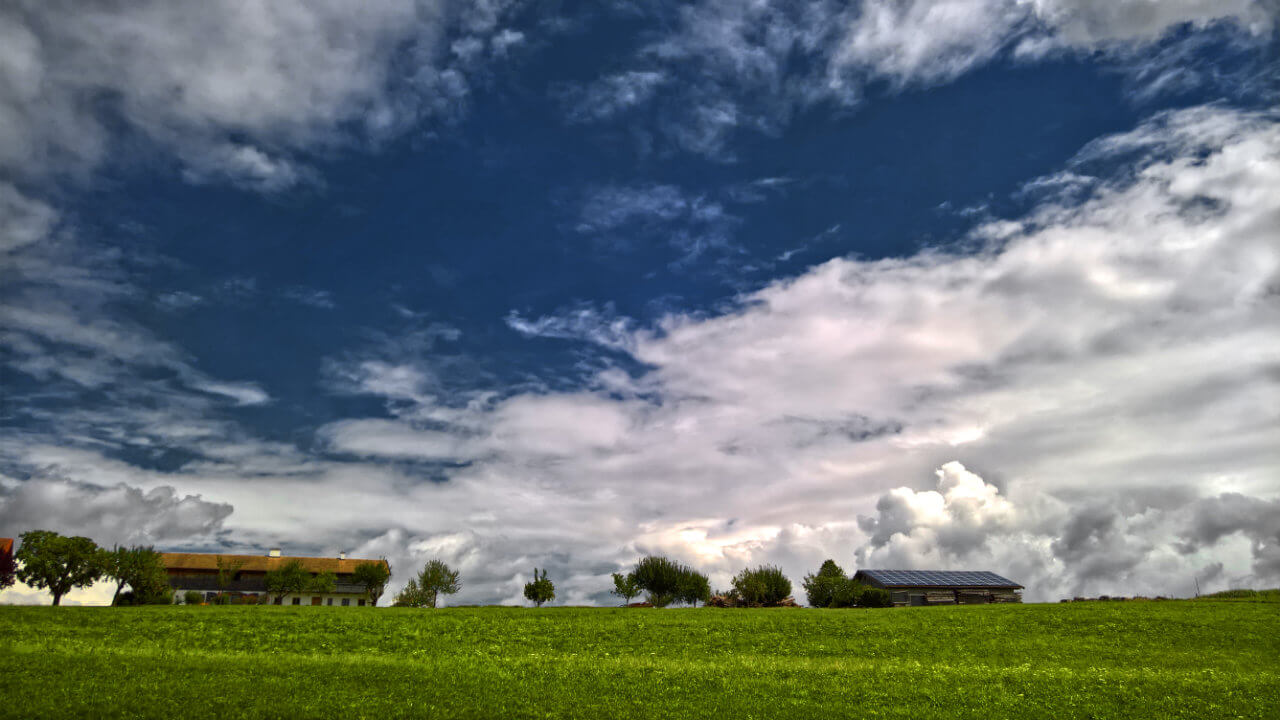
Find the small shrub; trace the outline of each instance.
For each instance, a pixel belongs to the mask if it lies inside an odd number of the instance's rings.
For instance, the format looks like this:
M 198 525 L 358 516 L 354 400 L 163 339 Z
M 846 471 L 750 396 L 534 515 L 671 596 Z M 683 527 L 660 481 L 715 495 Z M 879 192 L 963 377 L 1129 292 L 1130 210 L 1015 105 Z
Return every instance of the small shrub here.
M 889 591 L 884 589 L 859 584 L 856 596 L 856 603 L 858 607 L 873 608 L 883 608 L 892 606 L 892 599 Z
M 183 603 L 187 605 L 197 605 L 203 603 L 203 594 L 198 591 L 190 590 L 183 593 Z
M 777 605 L 791 594 L 791 584 L 779 567 L 763 565 L 755 569 L 745 569 L 733 578 L 732 584 L 737 594 L 746 605 L 768 607 Z

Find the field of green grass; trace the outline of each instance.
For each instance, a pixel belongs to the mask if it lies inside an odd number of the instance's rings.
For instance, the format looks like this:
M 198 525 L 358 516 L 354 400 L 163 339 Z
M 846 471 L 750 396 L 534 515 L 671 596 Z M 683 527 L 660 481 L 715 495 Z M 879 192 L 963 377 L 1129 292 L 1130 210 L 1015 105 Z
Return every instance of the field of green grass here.
M 0 608 L 0 714 L 7 717 L 121 717 L 548 718 L 836 718 L 1280 718 L 1280 604 L 1174 601 L 912 608 L 881 610 L 556 609 L 466 608 L 436 610 L 281 607 Z

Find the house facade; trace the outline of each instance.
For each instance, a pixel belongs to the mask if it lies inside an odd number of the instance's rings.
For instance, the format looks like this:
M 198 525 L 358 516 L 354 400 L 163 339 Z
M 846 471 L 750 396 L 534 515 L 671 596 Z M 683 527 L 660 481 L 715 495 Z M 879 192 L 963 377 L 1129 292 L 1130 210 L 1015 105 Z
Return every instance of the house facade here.
M 858 570 L 854 576 L 853 581 L 888 590 L 894 606 L 916 606 L 1021 602 L 1021 585 L 989 571 L 928 571 L 906 570 Z
M 371 605 L 365 587 L 354 581 L 353 574 L 360 565 L 371 563 L 387 566 L 386 560 L 350 559 L 343 554 L 336 558 L 284 556 L 275 548 L 265 555 L 241 555 L 198 553 L 160 553 L 175 598 L 181 598 L 188 590 L 200 593 L 205 601 L 212 601 L 221 593 L 228 595 L 232 602 L 264 602 L 281 605 L 364 607 Z M 327 572 L 335 573 L 336 581 L 332 592 L 312 592 L 292 593 L 280 596 L 267 592 L 266 574 L 293 561 L 297 561 L 312 577 Z M 219 571 L 221 567 L 223 577 L 220 584 Z

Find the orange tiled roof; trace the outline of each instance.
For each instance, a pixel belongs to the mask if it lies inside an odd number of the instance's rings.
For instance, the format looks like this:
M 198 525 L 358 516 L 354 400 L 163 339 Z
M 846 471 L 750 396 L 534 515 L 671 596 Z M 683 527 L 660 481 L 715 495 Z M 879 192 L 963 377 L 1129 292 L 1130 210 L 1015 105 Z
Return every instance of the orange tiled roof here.
M 11 554 L 13 550 L 13 544 L 14 542 L 12 538 L 0 538 L 0 555 L 4 555 Z
M 244 561 L 239 570 L 243 572 L 264 572 L 277 569 L 290 561 L 299 561 L 306 570 L 311 573 L 332 572 L 336 574 L 352 574 L 359 565 L 367 563 L 386 564 L 385 560 L 358 559 L 352 558 L 347 559 L 285 556 L 273 557 L 262 555 L 243 555 L 196 553 L 161 553 L 162 561 L 167 570 L 218 570 L 217 560 L 220 556 L 226 562 Z

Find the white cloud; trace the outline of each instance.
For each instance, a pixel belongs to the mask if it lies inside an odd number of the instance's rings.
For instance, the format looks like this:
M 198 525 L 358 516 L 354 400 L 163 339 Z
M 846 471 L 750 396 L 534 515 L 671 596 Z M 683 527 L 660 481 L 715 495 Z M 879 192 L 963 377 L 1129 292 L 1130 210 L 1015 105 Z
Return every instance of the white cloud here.
M 731 161 L 730 136 L 740 128 L 775 134 L 798 109 L 821 103 L 850 106 L 860 102 L 866 83 L 882 78 L 898 88 L 946 82 L 1003 56 L 1030 63 L 1056 53 L 1087 53 L 1130 70 L 1137 80 L 1131 90 L 1136 97 L 1150 97 L 1172 88 L 1214 82 L 1225 92 L 1235 93 L 1254 80 L 1236 75 L 1222 78 L 1191 65 L 1185 53 L 1165 51 L 1163 57 L 1150 58 L 1142 54 L 1183 24 L 1200 31 L 1213 26 L 1245 45 L 1268 46 L 1278 10 L 1269 0 L 1178 0 L 1170 3 L 1147 0 L 863 0 L 859 3 L 705 0 L 680 7 L 674 20 L 662 19 L 670 33 L 636 52 L 628 69 L 605 76 L 583 89 L 564 92 L 570 100 L 569 119 L 579 122 L 617 118 L 630 109 L 653 105 L 658 132 L 678 148 Z M 1193 37 L 1182 42 L 1195 45 L 1200 39 Z
M 110 152 L 114 125 L 122 122 L 179 158 L 190 181 L 224 180 L 267 191 L 283 190 L 306 177 L 293 155 L 349 142 L 342 128 L 358 127 L 358 135 L 376 142 L 402 131 L 424 117 L 455 113 L 468 92 L 463 58 L 449 55 L 447 35 L 491 40 L 494 57 L 506 55 L 523 37 L 500 23 L 510 3 L 479 2 L 456 5 L 439 0 L 376 0 L 353 5 L 347 2 L 287 0 L 241 2 L 228 0 L 181 6 L 155 1 L 90 6 L 57 0 L 8 4 L 0 12 L 0 168 L 27 176 L 92 168 Z

